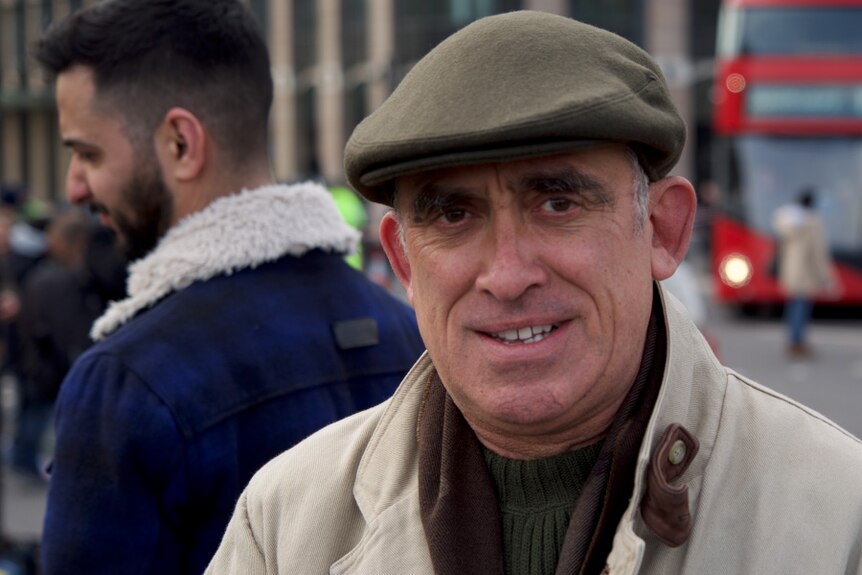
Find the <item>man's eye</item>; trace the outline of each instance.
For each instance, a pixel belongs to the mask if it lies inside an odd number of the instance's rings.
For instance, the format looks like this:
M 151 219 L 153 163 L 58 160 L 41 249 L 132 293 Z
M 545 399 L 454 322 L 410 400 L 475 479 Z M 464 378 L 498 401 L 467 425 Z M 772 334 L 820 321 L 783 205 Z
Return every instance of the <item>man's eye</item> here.
M 83 150 L 74 152 L 80 161 L 85 162 L 93 162 L 97 156 L 95 152 Z
M 467 215 L 467 211 L 462 209 L 450 209 L 444 210 L 441 214 L 441 219 L 443 219 L 446 223 L 451 224 L 459 223 L 465 219 Z
M 567 198 L 554 198 L 544 201 L 541 208 L 546 211 L 560 213 L 568 211 L 576 207 L 574 202 Z

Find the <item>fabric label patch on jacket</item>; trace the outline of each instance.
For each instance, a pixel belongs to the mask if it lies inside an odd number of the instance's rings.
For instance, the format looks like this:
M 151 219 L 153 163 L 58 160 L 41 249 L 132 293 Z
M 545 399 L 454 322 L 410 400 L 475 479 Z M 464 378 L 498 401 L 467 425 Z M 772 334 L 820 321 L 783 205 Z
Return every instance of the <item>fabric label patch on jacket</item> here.
M 367 317 L 350 320 L 341 321 L 333 323 L 332 326 L 337 345 L 343 350 L 373 346 L 379 344 L 379 332 L 377 323 L 374 318 Z

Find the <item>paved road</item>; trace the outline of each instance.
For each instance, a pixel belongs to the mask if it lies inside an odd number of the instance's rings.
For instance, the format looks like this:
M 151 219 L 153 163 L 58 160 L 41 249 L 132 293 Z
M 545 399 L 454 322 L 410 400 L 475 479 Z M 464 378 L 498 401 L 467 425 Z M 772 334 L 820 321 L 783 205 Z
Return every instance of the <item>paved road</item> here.
M 5 464 L 0 466 L 0 486 L 2 486 L 2 503 L 0 503 L 0 511 L 2 522 L 2 533 L 6 536 L 20 541 L 38 540 L 41 532 L 47 492 L 47 485 L 38 479 L 26 478 L 10 471 Z M 14 381 L 3 376 L 0 380 L 0 408 L 2 412 L 0 419 L 3 424 L 0 430 L 0 445 L 4 454 L 8 452 L 11 441 L 12 427 L 17 407 L 17 400 Z
M 46 501 L 47 489 L 46 484 L 19 475 L 11 472 L 4 465 L 3 472 L 3 501 L 2 505 L 3 521 L 3 533 L 8 537 L 17 541 L 37 541 L 40 537 Z
M 858 437 L 862 437 L 862 318 L 828 319 L 815 319 L 809 330 L 815 354 L 811 360 L 792 360 L 785 353 L 784 328 L 779 318 L 739 318 L 726 310 L 712 306 L 708 327 L 716 337 L 723 363 L 769 387 L 803 403 L 828 417 Z

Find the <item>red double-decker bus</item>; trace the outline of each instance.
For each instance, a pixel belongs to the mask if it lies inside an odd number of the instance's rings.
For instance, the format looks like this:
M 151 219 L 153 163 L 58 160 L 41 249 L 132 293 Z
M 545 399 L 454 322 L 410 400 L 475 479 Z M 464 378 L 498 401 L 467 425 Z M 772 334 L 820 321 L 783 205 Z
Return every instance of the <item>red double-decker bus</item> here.
M 821 301 L 836 305 L 862 305 L 862 0 L 725 0 L 720 13 L 717 50 L 714 121 L 714 177 L 718 186 L 719 208 L 712 221 L 711 247 L 716 296 L 721 302 L 753 307 L 783 303 L 773 264 L 776 247 L 772 226 L 773 212 L 781 205 L 793 202 L 804 187 L 817 190 L 818 211 L 824 219 L 841 286 L 837 295 Z

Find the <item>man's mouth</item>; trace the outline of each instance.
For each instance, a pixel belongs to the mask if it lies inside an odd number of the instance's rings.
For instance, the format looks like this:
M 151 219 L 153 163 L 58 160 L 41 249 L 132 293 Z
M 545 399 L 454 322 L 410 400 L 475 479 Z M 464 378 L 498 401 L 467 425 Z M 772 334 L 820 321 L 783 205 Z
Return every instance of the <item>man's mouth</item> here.
M 107 208 L 103 205 L 99 203 L 91 202 L 88 206 L 92 214 L 96 216 L 103 227 L 111 228 L 111 221 L 109 213 Z
M 559 324 L 548 324 L 550 325 L 529 326 L 516 329 L 512 329 L 488 334 L 496 340 L 506 344 L 526 344 L 539 342 L 546 337 L 551 332 L 559 327 Z

